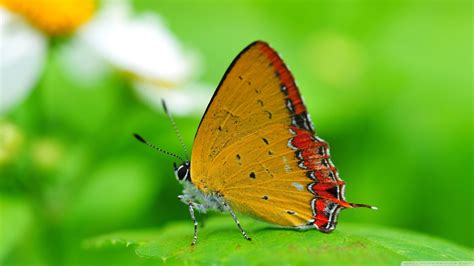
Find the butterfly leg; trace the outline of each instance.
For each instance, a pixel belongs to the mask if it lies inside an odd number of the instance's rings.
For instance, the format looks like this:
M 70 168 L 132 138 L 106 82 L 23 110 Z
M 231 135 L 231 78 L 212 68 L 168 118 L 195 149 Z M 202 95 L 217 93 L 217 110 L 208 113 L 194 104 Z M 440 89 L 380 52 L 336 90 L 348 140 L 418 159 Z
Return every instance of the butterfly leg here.
M 231 207 L 225 202 L 223 204 L 225 209 L 230 213 L 233 219 L 237 225 L 241 233 L 245 238 L 246 239 L 250 241 L 251 239 L 246 233 L 241 226 L 239 221 L 237 217 Z
M 188 207 L 189 205 L 189 210 L 191 218 L 192 218 L 194 226 L 194 234 L 193 239 L 191 245 L 193 246 L 197 243 L 198 235 L 198 223 L 195 217 L 193 202 L 189 202 Z

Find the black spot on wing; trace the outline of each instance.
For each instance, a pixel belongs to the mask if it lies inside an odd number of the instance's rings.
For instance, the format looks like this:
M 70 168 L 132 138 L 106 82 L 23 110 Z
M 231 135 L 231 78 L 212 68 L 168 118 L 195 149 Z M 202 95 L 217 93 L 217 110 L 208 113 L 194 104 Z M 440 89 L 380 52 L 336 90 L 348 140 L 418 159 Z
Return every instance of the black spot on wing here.
M 308 112 L 303 112 L 303 113 L 296 115 L 293 116 L 293 120 L 292 121 L 293 125 L 298 127 L 304 129 L 311 131 L 314 131 L 312 122 L 311 121 L 307 113 Z M 291 101 L 290 102 L 287 106 L 290 111 L 293 112 L 293 107 Z
M 332 187 L 328 189 L 325 190 L 336 198 L 338 198 L 338 195 L 337 186 L 333 186 L 335 187 Z
M 334 180 L 335 178 L 333 171 L 329 171 L 328 176 L 332 179 Z
M 267 114 L 269 119 L 272 119 L 272 113 L 269 111 L 265 111 Z
M 328 167 L 328 164 L 326 159 L 322 159 L 321 161 L 321 165 L 322 164 L 326 167 Z
M 321 155 L 325 155 L 324 147 L 323 146 L 319 146 L 321 147 L 318 147 L 318 154 Z
M 313 180 L 314 180 L 316 179 L 314 171 L 307 171 L 306 174 L 307 177 Z M 309 189 L 310 192 L 313 192 L 311 191 L 313 190 Z

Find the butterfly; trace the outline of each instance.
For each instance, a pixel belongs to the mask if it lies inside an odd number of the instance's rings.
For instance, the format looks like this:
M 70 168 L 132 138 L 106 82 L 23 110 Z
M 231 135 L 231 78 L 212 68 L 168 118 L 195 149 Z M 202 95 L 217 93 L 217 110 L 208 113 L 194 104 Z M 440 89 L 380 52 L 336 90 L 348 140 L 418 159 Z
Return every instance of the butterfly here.
M 328 143 L 316 136 L 314 127 L 292 75 L 278 54 L 264 41 L 256 41 L 248 46 L 236 57 L 227 70 L 208 105 L 197 131 L 192 149 L 191 160 L 183 160 L 179 166 L 175 165 L 175 177 L 184 185 L 183 194 L 179 196 L 180 200 L 187 205 L 194 224 L 194 234 L 192 245 L 197 244 L 198 224 L 194 214 L 196 210 L 203 213 L 210 209 L 229 213 L 244 237 L 250 239 L 240 224 L 236 213 L 243 213 L 275 225 L 303 229 L 314 228 L 322 232 L 329 233 L 335 229 L 339 212 L 343 209 L 359 207 L 376 208 L 368 205 L 349 203 L 345 200 L 345 184 L 331 160 Z M 134 135 L 141 141 L 150 144 L 138 135 Z

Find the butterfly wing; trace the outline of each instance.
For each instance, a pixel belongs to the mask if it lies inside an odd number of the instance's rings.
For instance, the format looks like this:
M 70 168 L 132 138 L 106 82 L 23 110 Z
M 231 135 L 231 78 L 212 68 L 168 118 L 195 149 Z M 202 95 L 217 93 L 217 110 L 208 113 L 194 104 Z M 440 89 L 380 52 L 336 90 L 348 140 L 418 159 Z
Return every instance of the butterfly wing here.
M 225 74 L 206 111 L 197 132 L 192 152 L 191 171 L 192 181 L 198 189 L 206 193 L 218 193 L 236 210 L 249 214 L 271 223 L 284 226 L 301 227 L 312 225 L 323 232 L 329 232 L 334 229 L 338 212 L 343 208 L 354 207 L 344 200 L 344 184 L 329 158 L 329 152 L 327 143 L 315 136 L 313 126 L 291 74 L 275 51 L 265 43 L 258 41 L 250 45 L 238 55 Z

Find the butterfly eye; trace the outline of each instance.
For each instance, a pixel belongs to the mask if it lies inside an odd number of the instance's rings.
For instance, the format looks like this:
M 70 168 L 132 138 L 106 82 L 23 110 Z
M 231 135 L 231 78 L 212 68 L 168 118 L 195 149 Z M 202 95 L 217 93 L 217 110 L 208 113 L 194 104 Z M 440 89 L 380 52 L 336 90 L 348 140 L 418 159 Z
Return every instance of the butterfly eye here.
M 189 163 L 183 163 L 176 168 L 175 173 L 176 176 L 179 181 L 188 180 L 190 180 L 189 167 Z

